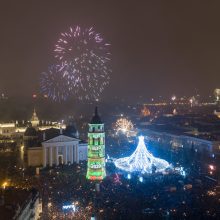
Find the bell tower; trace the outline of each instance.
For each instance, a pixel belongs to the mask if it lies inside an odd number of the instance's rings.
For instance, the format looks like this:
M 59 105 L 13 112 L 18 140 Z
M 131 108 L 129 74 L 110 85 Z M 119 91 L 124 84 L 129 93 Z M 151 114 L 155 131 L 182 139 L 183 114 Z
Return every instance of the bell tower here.
M 95 114 L 89 124 L 88 141 L 88 154 L 87 173 L 86 178 L 92 180 L 100 180 L 104 179 L 106 175 L 105 166 L 105 139 L 104 124 L 101 120 L 98 114 L 98 110 L 96 106 L 95 110 Z

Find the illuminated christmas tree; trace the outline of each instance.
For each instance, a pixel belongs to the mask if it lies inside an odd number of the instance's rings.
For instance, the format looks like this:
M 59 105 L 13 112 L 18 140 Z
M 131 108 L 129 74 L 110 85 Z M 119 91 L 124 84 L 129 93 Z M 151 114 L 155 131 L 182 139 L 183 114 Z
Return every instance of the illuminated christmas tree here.
M 87 173 L 86 178 L 92 180 L 102 180 L 106 176 L 105 165 L 105 140 L 104 125 L 99 117 L 97 107 L 95 109 L 95 114 L 92 119 L 89 125 L 88 142 L 88 156 Z
M 119 169 L 124 170 L 128 172 L 137 172 L 144 173 L 161 172 L 163 171 L 171 165 L 166 161 L 162 159 L 154 157 L 147 149 L 145 144 L 144 142 L 144 138 L 145 137 L 141 136 L 139 138 L 139 142 L 137 147 L 133 154 L 129 157 L 120 158 L 115 161 L 115 164 Z

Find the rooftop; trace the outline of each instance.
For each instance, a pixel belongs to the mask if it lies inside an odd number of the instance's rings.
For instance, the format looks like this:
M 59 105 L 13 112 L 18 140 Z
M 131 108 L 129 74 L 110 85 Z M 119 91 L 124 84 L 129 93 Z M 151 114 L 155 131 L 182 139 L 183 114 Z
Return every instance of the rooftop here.
M 12 188 L 7 188 L 2 192 L 1 193 L 1 203 L 0 207 L 1 219 L 5 219 L 5 220 L 9 219 L 13 219 L 14 216 L 19 214 L 20 213 L 19 211 L 23 209 L 26 205 L 29 202 L 34 199 L 38 191 L 34 190 L 28 190 Z

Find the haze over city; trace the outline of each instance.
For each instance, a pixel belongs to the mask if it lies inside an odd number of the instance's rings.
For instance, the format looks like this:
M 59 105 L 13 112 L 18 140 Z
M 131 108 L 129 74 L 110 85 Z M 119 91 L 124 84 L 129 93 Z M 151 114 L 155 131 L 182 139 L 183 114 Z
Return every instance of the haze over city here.
M 1 91 L 11 96 L 28 96 L 40 92 L 39 83 L 40 73 L 45 71 L 54 61 L 53 50 L 60 33 L 65 31 L 71 26 L 79 25 L 83 27 L 92 27 L 103 36 L 106 42 L 110 43 L 112 73 L 110 75 L 110 82 L 101 96 L 102 100 L 116 96 L 131 100 L 143 95 L 147 97 L 158 96 L 164 96 L 168 97 L 174 94 L 181 96 L 199 93 L 205 96 L 212 95 L 214 89 L 218 86 L 220 66 L 218 61 L 220 48 L 218 23 L 220 18 L 219 11 L 219 3 L 215 1 L 210 2 L 202 1 L 186 1 L 182 2 L 170 1 L 149 1 L 145 2 L 123 1 L 118 2 L 114 1 L 108 2 L 95 1 L 89 2 L 65 1 L 61 2 L 56 0 L 40 2 L 32 1 L 12 2 L 4 1 L 1 5 L 0 21 L 1 33 L 0 40 L 1 52 L 0 56 L 1 68 L 0 74 L 1 78 L 0 86 Z
M 41 1 L 21 0 L 19 1 L 2 1 L 0 9 L 0 146 L 0 220 L 137 220 L 154 219 L 181 220 L 220 219 L 220 66 L 219 62 L 220 40 L 220 1 L 152 1 L 101 1 L 47 0 Z

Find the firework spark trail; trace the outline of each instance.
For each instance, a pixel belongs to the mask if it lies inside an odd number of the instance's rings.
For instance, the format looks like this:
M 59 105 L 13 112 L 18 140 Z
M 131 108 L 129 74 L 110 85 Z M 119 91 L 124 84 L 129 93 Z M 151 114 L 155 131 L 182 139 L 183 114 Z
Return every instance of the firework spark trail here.
M 54 101 L 64 101 L 68 98 L 71 91 L 71 87 L 67 87 L 68 81 L 66 77 L 65 76 L 65 70 L 64 66 L 57 65 L 53 65 L 49 67 L 47 72 L 45 72 L 41 73 L 40 81 L 40 85 L 41 91 L 44 95 L 46 95 Z
M 121 118 L 117 120 L 115 124 L 116 135 L 117 134 L 121 132 L 124 133 L 126 133 L 126 134 L 134 128 L 134 127 L 131 121 L 125 118 Z
M 74 95 L 80 99 L 99 99 L 100 95 L 103 91 L 105 87 L 109 82 L 109 74 L 111 71 L 109 67 L 110 55 L 111 55 L 108 51 L 109 44 L 104 41 L 100 34 L 95 32 L 92 28 L 87 28 L 83 29 L 78 26 L 72 27 L 66 32 L 62 33 L 56 45 L 54 50 L 55 54 L 55 58 L 59 61 L 65 63 L 68 69 L 66 76 L 68 80 L 70 89 L 74 93 L 71 95 Z

